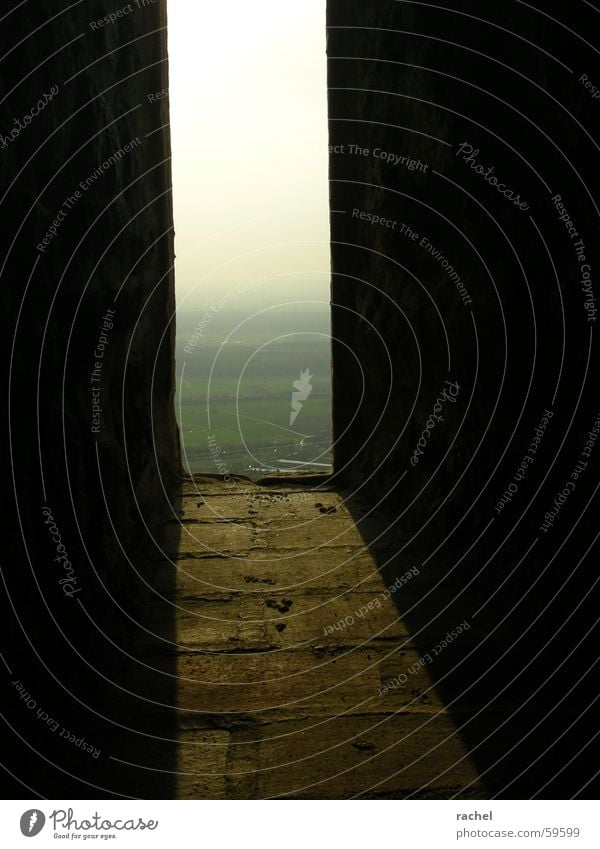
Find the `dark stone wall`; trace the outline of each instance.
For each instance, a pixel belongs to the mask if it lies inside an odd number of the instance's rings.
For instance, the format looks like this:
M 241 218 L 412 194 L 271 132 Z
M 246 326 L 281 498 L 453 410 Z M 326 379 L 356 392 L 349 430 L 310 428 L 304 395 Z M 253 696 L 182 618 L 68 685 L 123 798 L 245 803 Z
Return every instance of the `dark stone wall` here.
M 18 4 L 4 16 L 0 38 L 1 312 L 5 325 L 2 358 L 8 407 L 2 445 L 4 490 L 7 494 L 4 588 L 11 634 L 2 674 L 11 732 L 7 768 L 13 773 L 16 795 L 93 797 L 112 793 L 109 754 L 102 738 L 122 719 L 120 681 L 126 679 L 132 621 L 141 617 L 158 524 L 170 510 L 179 469 L 179 445 L 173 405 L 174 343 L 173 240 L 167 98 L 153 97 L 168 87 L 165 1 L 130 3 L 115 21 L 102 19 L 115 11 L 115 3 L 87 0 L 83 3 Z M 98 759 L 59 739 L 52 726 L 36 717 L 37 709 L 103 750 Z M 29 710 L 22 689 L 38 704 Z
M 336 475 L 351 493 L 359 516 L 379 502 L 387 511 L 393 548 L 408 562 L 422 564 L 424 586 L 408 617 L 423 634 L 441 622 L 451 628 L 467 614 L 480 629 L 462 671 L 444 679 L 434 663 L 433 674 L 459 717 L 483 707 L 485 722 L 463 730 L 495 792 L 527 796 L 544 785 L 547 796 L 583 788 L 593 773 L 582 768 L 580 755 L 594 747 L 583 715 L 589 709 L 594 615 L 599 449 L 597 298 L 600 292 L 598 130 L 600 80 L 598 12 L 588 4 L 503 2 L 483 5 L 472 0 L 449 0 L 441 3 L 328 1 L 328 25 Z M 506 770 L 507 741 L 521 746 L 519 758 Z

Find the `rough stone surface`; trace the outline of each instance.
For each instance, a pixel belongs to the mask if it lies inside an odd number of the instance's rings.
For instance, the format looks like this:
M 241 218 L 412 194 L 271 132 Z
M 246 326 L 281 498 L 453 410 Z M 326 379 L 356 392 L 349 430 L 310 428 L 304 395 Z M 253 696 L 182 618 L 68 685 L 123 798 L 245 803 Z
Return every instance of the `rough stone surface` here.
M 386 579 L 363 540 L 342 494 L 292 487 L 264 488 L 241 479 L 233 488 L 207 477 L 185 483 L 178 528 L 181 546 L 172 532 L 168 560 L 156 565 L 157 587 L 173 585 L 156 607 L 156 625 L 166 622 L 165 606 L 173 606 L 175 623 L 172 646 L 148 638 L 142 649 L 146 664 L 161 670 L 176 670 L 176 791 L 179 798 L 330 798 L 481 797 L 485 792 L 456 726 L 436 693 L 422 659 L 429 648 L 411 634 L 386 589 Z M 189 557 L 189 539 L 197 536 L 211 545 L 212 551 Z M 416 597 L 409 581 L 397 591 L 403 605 L 409 605 Z M 406 680 L 383 693 L 384 684 L 414 667 Z M 319 540 L 311 555 L 306 552 L 306 538 Z M 153 762 L 151 748 L 142 763 Z

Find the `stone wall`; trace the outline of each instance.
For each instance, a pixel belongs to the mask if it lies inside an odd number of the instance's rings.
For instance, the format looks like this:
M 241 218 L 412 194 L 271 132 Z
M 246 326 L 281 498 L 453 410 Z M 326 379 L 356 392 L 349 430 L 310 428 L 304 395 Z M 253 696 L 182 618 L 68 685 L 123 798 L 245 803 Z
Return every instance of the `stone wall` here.
M 494 649 L 473 655 L 466 674 L 439 684 L 451 703 L 464 705 L 463 690 L 509 648 L 493 685 L 469 704 L 486 704 L 497 684 L 513 681 L 514 709 L 535 693 L 529 707 L 537 722 L 570 686 L 580 688 L 589 628 L 595 621 L 588 606 L 598 470 L 598 353 L 596 344 L 598 243 L 598 104 L 591 83 L 600 84 L 597 11 L 582 4 L 544 3 L 541 11 L 523 3 L 488 4 L 459 0 L 441 4 L 328 0 L 333 288 L 335 465 L 338 478 L 353 493 L 361 512 L 381 503 L 391 520 L 392 544 L 410 564 L 418 562 L 440 589 L 412 615 L 424 629 L 445 609 L 450 625 L 485 600 L 485 630 L 495 634 Z M 533 668 L 546 691 L 516 678 L 541 647 L 551 644 Z M 537 777 L 526 776 L 511 791 L 527 793 L 554 763 L 539 759 Z M 565 659 L 581 638 L 576 665 Z M 577 712 L 587 702 L 575 699 L 564 703 Z M 501 727 L 502 718 L 494 715 L 490 727 Z
M 15 693 L 19 681 L 49 716 L 95 740 L 104 733 L 100 716 L 118 702 L 119 690 L 102 677 L 124 666 L 131 618 L 140 616 L 159 519 L 169 513 L 178 475 L 179 449 L 173 402 L 174 346 L 173 242 L 168 99 L 158 95 L 168 87 L 165 2 L 131 3 L 113 21 L 114 3 L 96 0 L 66 7 L 61 3 L 18 6 L 3 19 L 1 42 L 0 146 L 2 241 L 0 293 L 4 323 L 2 364 L 9 389 L 9 432 L 3 434 L 4 485 L 13 503 L 5 517 L 9 619 L 13 635 L 6 658 L 10 671 L 5 697 L 14 725 L 15 756 L 7 762 L 16 775 L 18 795 L 27 794 L 17 779 L 37 777 L 36 791 L 50 795 L 57 780 L 63 792 L 93 797 L 98 793 L 68 775 L 93 777 L 100 768 L 93 760 L 82 762 L 22 706 Z

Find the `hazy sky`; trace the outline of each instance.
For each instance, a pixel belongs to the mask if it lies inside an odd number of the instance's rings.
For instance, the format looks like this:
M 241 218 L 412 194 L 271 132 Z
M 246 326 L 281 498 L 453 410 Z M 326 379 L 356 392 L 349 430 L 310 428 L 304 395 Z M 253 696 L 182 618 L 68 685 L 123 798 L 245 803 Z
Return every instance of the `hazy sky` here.
M 325 0 L 168 0 L 171 120 L 176 241 L 176 281 L 179 306 L 199 308 L 238 284 L 267 277 L 268 282 L 257 288 L 265 300 L 298 293 L 306 297 L 329 298 L 329 248 L 325 31 Z

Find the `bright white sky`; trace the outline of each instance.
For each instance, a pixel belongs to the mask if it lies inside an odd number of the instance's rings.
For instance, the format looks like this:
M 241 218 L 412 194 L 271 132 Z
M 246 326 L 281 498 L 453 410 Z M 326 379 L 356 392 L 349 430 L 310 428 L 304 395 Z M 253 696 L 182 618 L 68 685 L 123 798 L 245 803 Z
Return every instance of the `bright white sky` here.
M 170 97 L 176 242 L 176 279 L 179 308 L 199 308 L 241 282 L 267 276 L 272 283 L 260 287 L 261 298 L 268 300 L 282 295 L 329 299 L 328 141 L 325 36 L 325 0 L 168 0 Z

